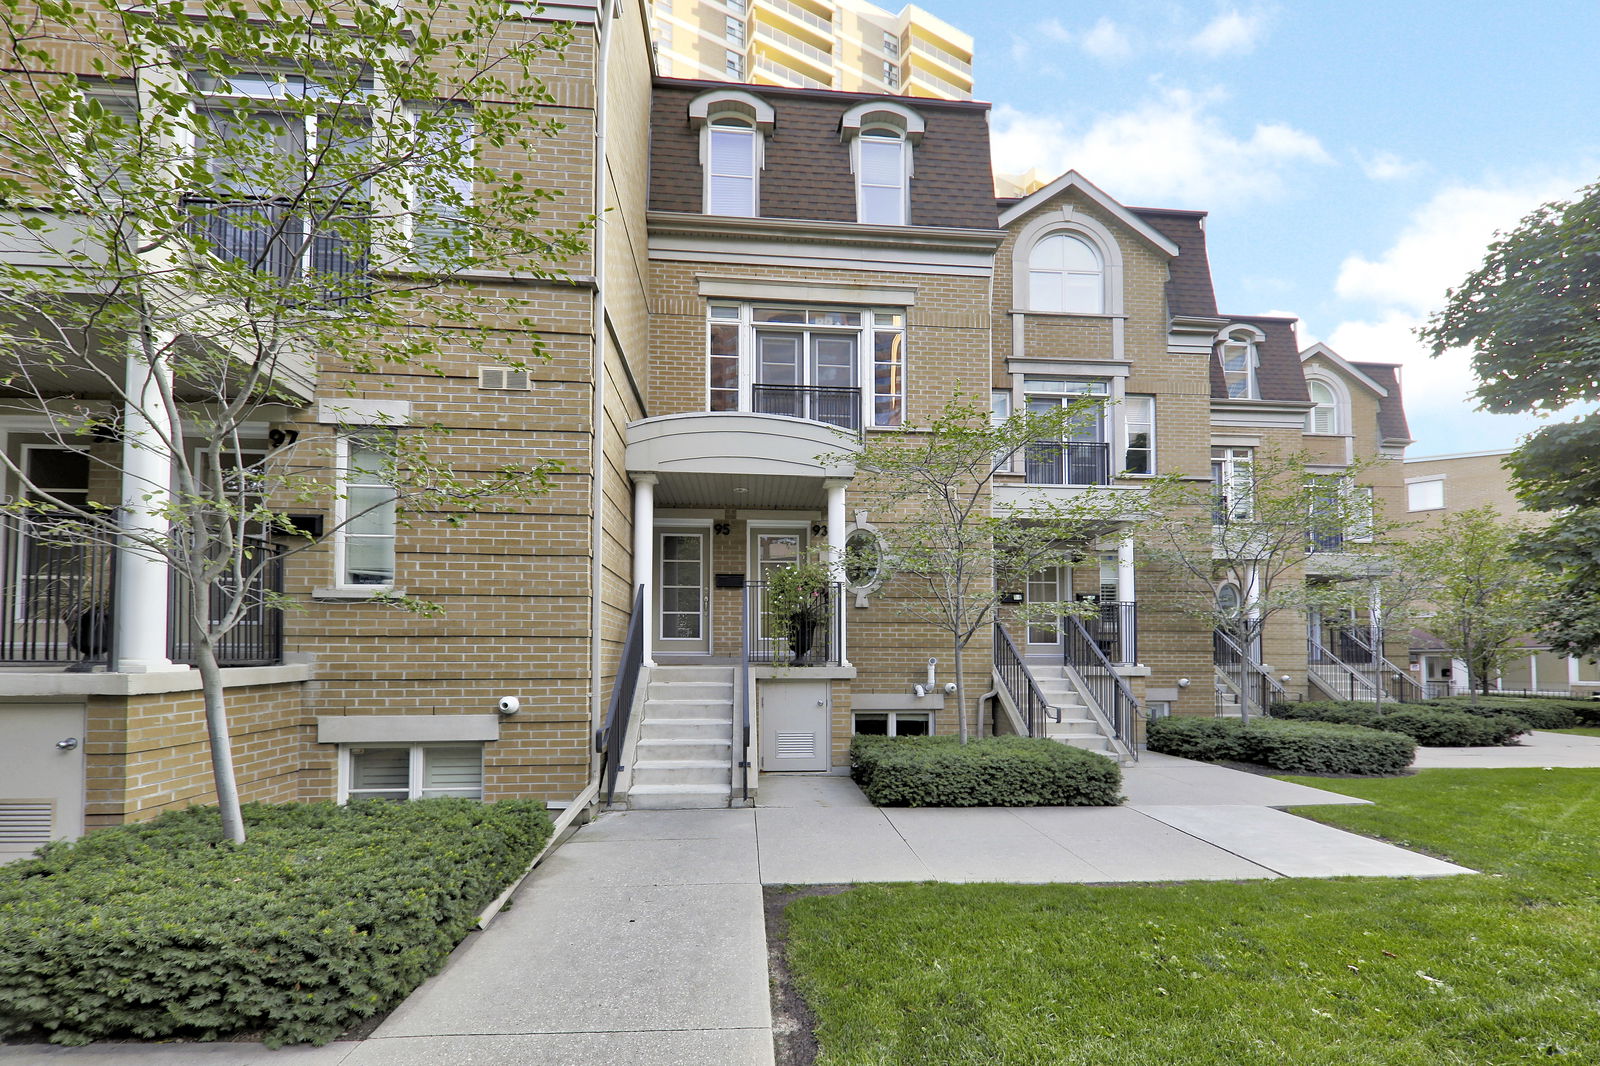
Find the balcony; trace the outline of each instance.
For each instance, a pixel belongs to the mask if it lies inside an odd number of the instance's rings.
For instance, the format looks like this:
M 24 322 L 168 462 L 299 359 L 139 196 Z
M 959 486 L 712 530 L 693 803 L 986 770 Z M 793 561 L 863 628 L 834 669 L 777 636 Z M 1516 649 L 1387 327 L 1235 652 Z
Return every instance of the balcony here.
M 204 238 L 217 258 L 247 264 L 285 285 L 310 284 L 317 290 L 316 303 L 322 307 L 349 303 L 366 295 L 367 249 L 341 235 L 315 225 L 330 221 L 314 211 L 311 217 L 283 202 L 227 203 L 203 197 L 189 197 L 185 202 L 195 212 L 190 222 L 190 235 Z M 308 225 L 315 227 L 307 240 Z
M 781 634 L 774 634 L 768 603 L 768 584 L 753 581 L 745 586 L 746 658 L 751 663 L 796 666 L 837 666 L 842 664 L 842 615 L 843 585 L 835 581 L 819 592 L 813 605 L 796 614 Z
M 0 666 L 58 666 L 79 671 L 114 666 L 113 620 L 115 616 L 117 553 L 113 538 L 68 519 L 34 514 L 0 516 L 0 569 L 5 583 L 0 588 Z M 270 603 L 283 587 L 282 559 L 265 543 L 260 550 L 275 553 L 247 591 L 244 618 L 219 642 L 218 662 L 225 667 L 279 664 L 282 660 L 282 611 Z M 170 589 L 167 650 L 172 661 L 193 664 L 194 658 L 188 635 L 188 605 L 175 574 Z M 221 584 L 211 591 L 212 615 L 217 617 L 232 595 Z
M 752 385 L 752 405 L 755 413 L 814 420 L 828 424 L 840 429 L 859 432 L 862 425 L 862 395 L 860 389 L 836 387 L 772 385 Z
M 908 89 L 917 87 L 915 83 L 921 82 L 925 91 L 931 90 L 930 95 L 941 98 L 957 100 L 971 99 L 971 86 L 962 86 L 941 77 L 914 63 L 907 62 L 904 83 Z
M 909 39 L 909 52 L 927 56 L 956 72 L 970 79 L 973 72 L 971 60 L 963 58 L 918 36 L 912 35 Z
M 756 24 L 755 43 L 762 48 L 757 54 L 762 58 L 779 59 L 787 64 L 794 63 L 804 64 L 812 77 L 832 74 L 833 58 L 830 52 L 787 32 L 766 24 Z M 775 47 L 790 54 L 786 57 L 774 56 L 770 50 Z
M 1027 444 L 1023 454 L 1025 483 L 1031 485 L 1066 486 L 1099 486 L 1111 484 L 1109 444 L 1101 442 L 1049 442 Z
M 757 0 L 762 6 L 782 14 L 799 24 L 826 35 L 832 33 L 832 20 L 790 0 Z
M 754 74 L 772 79 L 772 83 L 781 86 L 807 88 L 826 89 L 831 87 L 814 78 L 801 73 L 765 55 L 757 54 L 752 65 Z

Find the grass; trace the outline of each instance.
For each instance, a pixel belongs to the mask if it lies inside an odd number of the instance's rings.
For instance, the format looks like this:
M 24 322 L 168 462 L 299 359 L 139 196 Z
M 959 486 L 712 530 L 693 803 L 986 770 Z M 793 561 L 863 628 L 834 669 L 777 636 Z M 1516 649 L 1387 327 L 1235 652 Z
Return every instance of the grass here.
M 789 909 L 788 959 L 797 985 L 817 1017 L 818 1066 L 1005 1064 L 1084 1066 L 1288 1064 L 1295 1066 L 1484 1066 L 1535 1061 L 1600 1062 L 1600 888 L 1594 877 L 1600 834 L 1600 770 L 1434 770 L 1398 779 L 1309 779 L 1318 787 L 1372 799 L 1378 806 L 1305 808 L 1299 814 L 1454 859 L 1486 875 L 1428 880 L 1354 879 L 1118 886 L 882 885 L 796 901 Z
M 1550 732 L 1596 737 L 1600 737 L 1600 727 L 1576 727 L 1574 728 L 1566 729 L 1546 730 Z

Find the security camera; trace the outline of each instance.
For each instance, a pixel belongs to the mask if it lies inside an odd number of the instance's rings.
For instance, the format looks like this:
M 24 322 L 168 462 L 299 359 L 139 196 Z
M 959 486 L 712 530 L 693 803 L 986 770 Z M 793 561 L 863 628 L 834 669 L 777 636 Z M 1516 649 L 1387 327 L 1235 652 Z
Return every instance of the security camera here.
M 517 713 L 520 708 L 520 700 L 514 696 L 506 696 L 500 698 L 497 703 L 497 708 L 500 714 L 509 715 Z
M 953 682 L 946 682 L 943 687 L 943 691 L 947 694 L 954 695 L 957 690 L 957 685 Z

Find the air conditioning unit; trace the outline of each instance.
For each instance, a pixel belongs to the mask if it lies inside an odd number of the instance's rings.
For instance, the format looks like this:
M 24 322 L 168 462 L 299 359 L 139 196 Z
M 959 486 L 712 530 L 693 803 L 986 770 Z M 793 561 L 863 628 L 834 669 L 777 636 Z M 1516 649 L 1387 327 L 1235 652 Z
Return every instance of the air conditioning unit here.
M 527 369 L 517 369 L 505 366 L 484 366 L 479 368 L 479 387 L 486 390 L 509 391 L 529 391 L 531 387 L 531 375 Z

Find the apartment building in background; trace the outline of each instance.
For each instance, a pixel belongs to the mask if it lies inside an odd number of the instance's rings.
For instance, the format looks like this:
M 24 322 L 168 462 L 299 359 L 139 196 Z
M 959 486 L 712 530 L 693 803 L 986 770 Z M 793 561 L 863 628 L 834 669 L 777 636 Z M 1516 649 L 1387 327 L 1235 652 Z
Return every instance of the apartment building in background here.
M 862 0 L 651 0 L 651 33 L 660 75 L 693 80 L 713 79 L 762 85 L 962 100 L 973 98 L 973 41 L 971 36 L 913 4 L 893 13 Z

